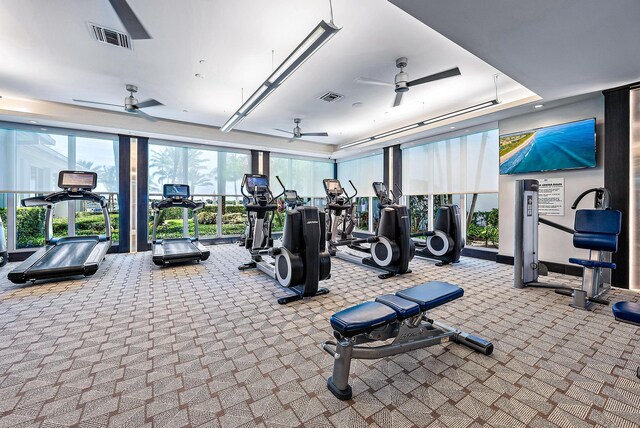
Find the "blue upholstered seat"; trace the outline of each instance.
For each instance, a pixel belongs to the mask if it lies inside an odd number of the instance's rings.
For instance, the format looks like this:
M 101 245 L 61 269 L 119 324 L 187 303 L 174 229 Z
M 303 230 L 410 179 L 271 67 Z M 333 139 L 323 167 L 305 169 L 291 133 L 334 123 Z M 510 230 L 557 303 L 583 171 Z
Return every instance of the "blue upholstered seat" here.
M 396 311 L 398 315 L 398 320 L 403 320 L 414 316 L 420 314 L 420 306 L 416 303 L 412 301 L 404 299 L 396 295 L 392 294 L 387 294 L 376 298 L 376 302 L 378 302 L 390 307 Z
M 632 323 L 640 325 L 640 303 L 630 302 L 625 301 L 621 302 L 617 302 L 612 306 L 612 310 L 615 318 L 621 321 Z
M 463 296 L 463 289 L 455 285 L 443 282 L 433 281 L 397 292 L 396 295 L 384 295 L 377 298 L 375 302 L 365 302 L 336 313 L 330 319 L 331 324 L 335 331 L 345 337 L 352 337 L 363 333 L 367 333 L 385 325 L 403 320 Z
M 434 308 L 463 296 L 465 290 L 455 285 L 437 281 L 432 281 L 397 292 L 396 295 L 404 299 L 410 300 L 419 304 L 421 311 L 426 311 Z
M 373 302 L 365 302 L 336 313 L 331 317 L 330 322 L 335 331 L 346 337 L 351 337 L 362 333 L 369 332 L 380 326 L 393 322 L 397 320 L 397 312 L 392 308 L 381 303 Z
M 587 268 L 603 268 L 616 269 L 616 264 L 611 262 L 607 262 L 594 260 L 571 258 L 570 257 L 569 262 L 571 263 L 580 265 Z

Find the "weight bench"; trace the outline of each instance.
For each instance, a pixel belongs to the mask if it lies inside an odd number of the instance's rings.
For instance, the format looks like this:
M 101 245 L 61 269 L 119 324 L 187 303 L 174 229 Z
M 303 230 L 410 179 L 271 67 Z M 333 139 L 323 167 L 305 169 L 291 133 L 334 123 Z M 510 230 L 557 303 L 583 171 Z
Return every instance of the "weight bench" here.
M 327 381 L 327 388 L 340 400 L 347 400 L 352 398 L 352 389 L 348 382 L 349 373 L 352 359 L 378 359 L 450 341 L 464 345 L 476 351 L 489 355 L 493 352 L 493 344 L 486 340 L 465 333 L 457 329 L 435 321 L 427 317 L 427 311 L 459 298 L 464 294 L 463 288 L 444 282 L 432 281 L 397 292 L 377 297 L 375 302 L 365 302 L 336 313 L 330 319 L 336 341 L 326 341 L 320 346 L 334 358 L 333 375 Z M 358 346 L 362 344 L 393 339 L 393 343 L 377 346 Z

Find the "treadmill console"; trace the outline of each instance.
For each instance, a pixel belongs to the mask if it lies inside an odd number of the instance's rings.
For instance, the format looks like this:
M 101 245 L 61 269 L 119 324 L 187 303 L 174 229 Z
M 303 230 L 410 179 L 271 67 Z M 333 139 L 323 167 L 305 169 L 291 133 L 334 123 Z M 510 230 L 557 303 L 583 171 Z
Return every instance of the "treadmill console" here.
M 268 191 L 269 187 L 269 183 L 267 175 L 255 174 L 245 174 L 244 180 L 244 184 L 246 188 L 249 193 L 264 193 Z
M 322 181 L 325 188 L 325 192 L 326 192 L 328 196 L 339 196 L 343 194 L 343 188 L 342 188 L 339 180 L 335 179 L 326 179 Z
M 163 184 L 163 197 L 171 199 L 188 199 L 190 196 L 190 189 L 188 185 L 182 184 Z
M 58 186 L 64 190 L 67 190 L 72 192 L 85 191 L 90 191 L 96 188 L 97 184 L 97 173 L 85 171 L 68 171 L 60 171 L 58 181 Z

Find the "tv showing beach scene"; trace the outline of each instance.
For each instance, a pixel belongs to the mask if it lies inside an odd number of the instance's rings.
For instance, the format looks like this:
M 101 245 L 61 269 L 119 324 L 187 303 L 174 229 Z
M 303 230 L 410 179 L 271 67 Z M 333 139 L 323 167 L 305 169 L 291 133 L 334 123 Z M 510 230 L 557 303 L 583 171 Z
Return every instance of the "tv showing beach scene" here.
M 519 132 L 500 136 L 500 152 L 500 174 L 511 174 L 596 167 L 595 128 L 595 119 L 588 119 L 579 121 Z

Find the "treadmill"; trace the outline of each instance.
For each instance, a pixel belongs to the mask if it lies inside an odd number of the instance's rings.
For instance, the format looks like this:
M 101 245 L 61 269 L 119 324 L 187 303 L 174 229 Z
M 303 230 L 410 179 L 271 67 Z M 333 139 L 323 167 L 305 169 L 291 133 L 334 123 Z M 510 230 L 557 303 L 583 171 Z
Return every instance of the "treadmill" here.
M 204 202 L 196 202 L 190 199 L 190 189 L 188 185 L 180 184 L 164 184 L 163 189 L 163 200 L 158 202 L 153 202 L 152 207 L 154 211 L 154 219 L 152 239 L 152 246 L 153 262 L 159 266 L 166 266 L 170 264 L 192 261 L 203 261 L 208 259 L 210 255 L 210 251 L 203 246 L 199 241 L 198 220 L 198 211 L 204 207 Z M 156 239 L 160 211 L 169 208 L 183 208 L 193 210 L 194 231 L 195 236 L 192 238 L 186 235 L 188 228 L 188 223 L 187 216 L 183 217 L 183 223 L 185 234 L 184 238 L 178 238 Z
M 38 280 L 59 278 L 82 275 L 86 276 L 93 275 L 98 269 L 111 245 L 111 225 L 107 205 L 107 201 L 104 197 L 91 192 L 97 186 L 97 176 L 96 172 L 74 171 L 60 171 L 57 185 L 64 190 L 45 196 L 38 196 L 21 200 L 22 207 L 46 207 L 45 234 L 45 246 L 41 248 L 8 274 L 8 279 L 18 285 L 30 281 L 34 282 Z M 105 223 L 105 235 L 93 236 L 77 236 L 57 238 L 53 237 L 53 205 L 68 201 L 86 201 L 98 203 L 101 207 Z

